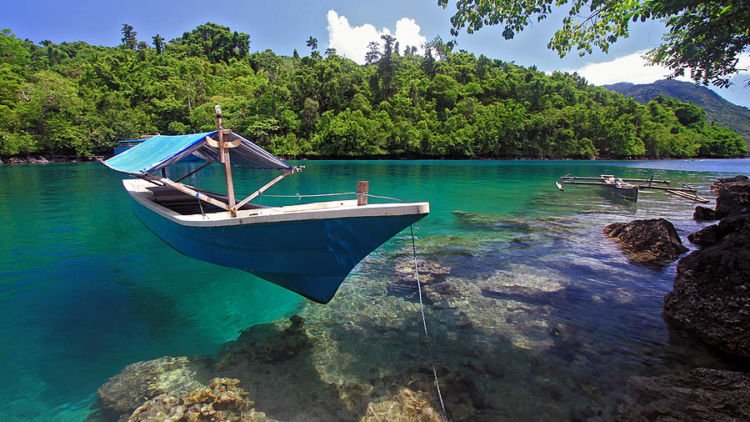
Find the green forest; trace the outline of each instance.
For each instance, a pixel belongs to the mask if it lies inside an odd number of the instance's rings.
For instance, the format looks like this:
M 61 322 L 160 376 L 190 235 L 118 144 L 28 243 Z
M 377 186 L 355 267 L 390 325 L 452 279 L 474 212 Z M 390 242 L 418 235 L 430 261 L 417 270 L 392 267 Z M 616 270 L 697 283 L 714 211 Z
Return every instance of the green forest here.
M 178 134 L 215 129 L 214 104 L 222 104 L 225 125 L 276 154 L 288 157 L 610 158 L 730 157 L 747 155 L 747 146 L 737 133 L 708 121 L 702 108 L 662 95 L 645 104 L 603 88 L 590 85 L 579 75 L 556 72 L 549 75 L 536 69 L 452 49 L 438 37 L 427 43 L 424 55 L 418 55 L 416 46 L 400 46 L 398 40 L 388 35 L 370 43 L 366 65 L 360 65 L 328 49 L 320 53 L 316 39 L 300 40 L 304 52 L 281 57 L 270 50 L 252 53 L 250 36 L 210 22 L 167 42 L 158 34 L 143 42 L 130 24 L 121 27 L 122 45 L 115 47 L 94 46 L 83 42 L 39 43 L 19 39 L 9 30 L 0 31 L 0 156 L 38 154 L 85 156 L 109 154 L 117 140 L 138 138 L 146 134 Z

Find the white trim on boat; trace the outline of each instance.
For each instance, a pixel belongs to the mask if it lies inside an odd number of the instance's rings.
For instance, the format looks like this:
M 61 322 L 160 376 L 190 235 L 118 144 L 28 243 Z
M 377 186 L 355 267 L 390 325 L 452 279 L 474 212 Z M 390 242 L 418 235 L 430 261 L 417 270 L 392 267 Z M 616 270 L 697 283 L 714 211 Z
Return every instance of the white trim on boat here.
M 130 196 L 140 204 L 162 216 L 180 225 L 198 227 L 213 227 L 310 220 L 364 217 L 395 216 L 421 214 L 429 214 L 429 202 L 409 203 L 372 204 L 357 207 L 357 200 L 352 200 L 320 202 L 279 207 L 270 207 L 245 210 L 239 210 L 236 217 L 232 217 L 228 211 L 224 211 L 201 214 L 182 215 L 153 201 L 153 193 L 146 188 L 155 186 L 146 180 L 138 179 L 124 179 L 123 184 Z

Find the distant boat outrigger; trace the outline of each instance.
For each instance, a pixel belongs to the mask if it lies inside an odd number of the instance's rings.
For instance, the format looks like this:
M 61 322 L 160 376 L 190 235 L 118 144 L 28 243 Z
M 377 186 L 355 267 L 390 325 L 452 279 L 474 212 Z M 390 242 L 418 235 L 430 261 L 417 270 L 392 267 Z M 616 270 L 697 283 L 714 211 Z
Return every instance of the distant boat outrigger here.
M 429 202 L 368 204 L 368 182 L 357 182 L 356 199 L 273 207 L 257 205 L 250 202 L 283 178 L 303 170 L 285 162 L 246 139 L 222 127 L 220 106 L 216 106 L 218 131 L 176 136 L 155 136 L 102 163 L 110 168 L 139 178 L 123 180 L 123 185 L 136 204 L 135 211 L 144 224 L 166 243 L 185 255 L 219 265 L 242 269 L 320 303 L 329 302 L 349 272 L 367 255 L 393 236 L 429 213 Z M 278 176 L 243 199 L 236 201 L 231 169 L 232 165 L 259 170 L 278 171 Z M 227 195 L 216 194 L 180 182 L 213 163 L 224 163 Z M 202 158 L 206 163 L 174 180 L 167 177 L 164 169 L 192 155 Z
M 554 183 L 560 191 L 564 191 L 565 185 L 576 185 L 599 186 L 614 192 L 619 196 L 629 201 L 636 202 L 638 198 L 639 191 L 648 189 L 661 190 L 676 196 L 698 202 L 705 203 L 709 202 L 709 200 L 698 195 L 697 189 L 691 186 L 683 184 L 681 188 L 670 187 L 670 181 L 651 178 L 647 179 L 629 178 L 619 178 L 612 175 L 602 175 L 598 177 L 583 177 L 566 174 Z

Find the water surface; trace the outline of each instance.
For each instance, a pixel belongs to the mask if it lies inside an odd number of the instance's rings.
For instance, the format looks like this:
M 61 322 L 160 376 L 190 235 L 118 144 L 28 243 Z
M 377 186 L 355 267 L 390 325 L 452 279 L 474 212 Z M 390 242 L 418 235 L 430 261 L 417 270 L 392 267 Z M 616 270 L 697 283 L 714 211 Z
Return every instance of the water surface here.
M 452 268 L 447 279 L 467 300 L 429 306 L 428 316 L 434 335 L 436 359 L 448 369 L 468 365 L 486 378 L 474 388 L 487 401 L 479 406 L 486 416 L 551 419 L 579 414 L 615 396 L 630 376 L 668 372 L 682 366 L 723 366 L 709 350 L 668 329 L 661 316 L 661 299 L 671 288 L 676 264 L 656 269 L 631 265 L 601 233 L 604 224 L 641 218 L 668 218 L 683 237 L 702 226 L 690 219 L 694 204 L 658 193 L 642 193 L 637 204 L 619 202 L 592 188 L 572 187 L 559 193 L 552 182 L 563 174 L 664 178 L 697 186 L 705 197 L 712 177 L 750 173 L 749 160 L 696 160 L 688 161 L 591 162 L 571 161 L 310 161 L 302 174 L 291 176 L 268 192 L 280 195 L 352 192 L 356 180 L 369 180 L 372 194 L 431 201 L 431 214 L 415 227 L 420 255 Z M 361 374 L 377 366 L 382 373 L 408 371 L 413 358 L 401 352 L 411 349 L 417 314 L 392 305 L 414 301 L 387 290 L 394 277 L 393 267 L 410 241 L 407 230 L 366 259 L 345 282 L 339 296 L 327 306 L 316 305 L 249 274 L 186 258 L 169 248 L 142 226 L 131 211 L 129 199 L 119 184 L 120 176 L 95 163 L 0 166 L 0 361 L 2 402 L 0 412 L 5 420 L 83 420 L 90 414 L 96 388 L 129 363 L 167 355 L 211 355 L 243 329 L 301 312 L 312 330 L 333 339 L 329 351 L 350 361 L 329 368 L 323 359 L 317 369 L 327 381 L 366 382 Z M 250 193 L 267 175 L 252 172 L 235 174 L 239 193 Z M 261 197 L 264 205 L 296 203 L 296 198 Z M 210 170 L 190 183 L 217 184 Z M 357 331 L 346 331 L 341 317 L 360 325 Z M 366 313 L 376 303 L 387 317 Z

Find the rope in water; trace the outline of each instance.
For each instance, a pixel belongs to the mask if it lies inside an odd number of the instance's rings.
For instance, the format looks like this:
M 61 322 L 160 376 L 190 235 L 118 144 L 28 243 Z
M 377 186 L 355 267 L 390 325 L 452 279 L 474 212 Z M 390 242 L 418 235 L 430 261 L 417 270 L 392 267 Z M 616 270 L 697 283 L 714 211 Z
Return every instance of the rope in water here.
M 432 369 L 433 372 L 435 385 L 441 408 L 444 419 L 447 422 L 448 420 L 444 402 L 441 391 L 437 371 L 435 365 L 435 361 L 432 352 L 431 343 L 427 327 L 424 309 L 423 298 L 421 285 L 419 278 L 418 264 L 415 243 L 415 239 L 413 229 L 413 225 L 410 225 L 411 238 L 415 269 L 415 277 L 419 295 L 420 310 L 423 324 L 424 331 L 430 353 L 430 357 Z

